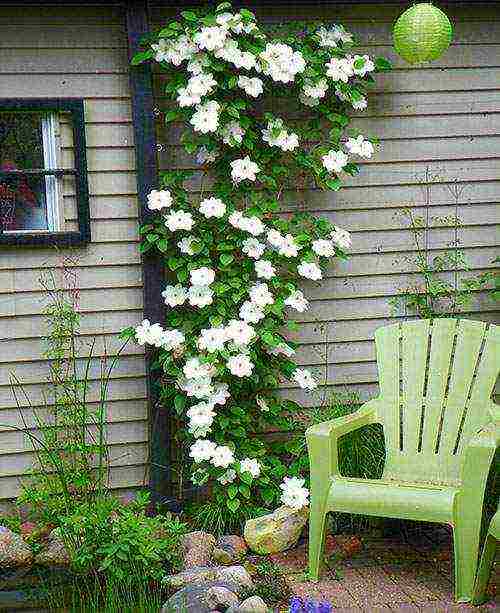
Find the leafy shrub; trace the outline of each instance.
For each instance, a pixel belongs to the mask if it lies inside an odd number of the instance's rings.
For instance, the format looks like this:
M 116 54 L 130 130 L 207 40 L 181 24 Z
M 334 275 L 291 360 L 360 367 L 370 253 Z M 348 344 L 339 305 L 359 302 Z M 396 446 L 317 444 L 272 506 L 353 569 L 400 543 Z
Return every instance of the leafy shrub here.
M 291 590 L 286 578 L 284 570 L 276 564 L 270 561 L 264 560 L 256 565 L 255 573 L 252 576 L 254 583 L 254 588 L 246 595 L 259 596 L 269 605 L 277 605 L 289 599 L 291 595 Z

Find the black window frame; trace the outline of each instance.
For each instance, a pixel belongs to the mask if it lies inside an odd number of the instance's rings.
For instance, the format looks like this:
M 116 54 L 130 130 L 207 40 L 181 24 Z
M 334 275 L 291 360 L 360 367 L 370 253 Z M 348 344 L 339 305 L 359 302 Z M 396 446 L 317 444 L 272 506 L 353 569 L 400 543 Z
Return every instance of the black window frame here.
M 74 156 L 74 169 L 52 169 L 38 172 L 37 174 L 56 176 L 71 175 L 75 177 L 75 186 L 78 226 L 78 230 L 74 231 L 49 232 L 37 233 L 35 229 L 32 234 L 25 232 L 4 234 L 0 227 L 0 246 L 80 246 L 88 244 L 91 240 L 89 194 L 87 170 L 84 102 L 82 98 L 48 99 L 50 98 L 34 99 L 0 98 L 0 112 L 13 111 L 21 111 L 65 113 L 70 113 L 72 123 Z M 8 175 L 10 171 L 0 171 L 0 177 Z

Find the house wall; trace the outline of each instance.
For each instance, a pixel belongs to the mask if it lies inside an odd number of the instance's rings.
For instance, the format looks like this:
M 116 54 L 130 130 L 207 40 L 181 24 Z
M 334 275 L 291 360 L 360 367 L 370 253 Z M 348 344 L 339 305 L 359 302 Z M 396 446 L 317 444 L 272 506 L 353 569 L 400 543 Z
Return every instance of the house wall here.
M 7 425 L 22 426 L 23 418 L 31 429 L 35 427 L 33 410 L 23 406 L 21 419 L 10 385 L 11 372 L 23 382 L 33 405 L 43 404 L 43 382 L 47 377 L 47 366 L 42 358 L 43 346 L 39 339 L 47 329 L 42 314 L 47 296 L 41 291 L 38 278 L 68 255 L 77 262 L 71 268 L 78 282 L 80 307 L 83 314 L 81 354 L 85 356 L 93 337 L 97 335 L 95 355 L 112 354 L 122 345 L 117 332 L 142 318 L 142 276 L 138 248 L 136 183 L 125 24 L 118 8 L 97 6 L 57 7 L 18 7 L 1 5 L 0 13 L 0 97 L 81 97 L 85 99 L 85 110 L 92 241 L 88 247 L 56 254 L 52 249 L 18 247 L 0 249 L 0 425 L 0 499 L 13 497 L 19 490 L 19 477 L 30 468 L 33 458 L 27 435 L 9 429 Z M 107 406 L 108 433 L 112 463 L 111 482 L 114 487 L 128 487 L 143 483 L 147 453 L 146 394 L 144 357 L 141 348 L 130 344 L 112 375 Z M 64 211 L 70 230 L 76 221 L 74 191 L 71 180 L 64 183 Z M 63 165 L 72 165 L 72 145 L 68 126 L 61 124 Z M 92 368 L 91 400 L 98 400 L 98 358 Z M 21 405 L 28 403 L 20 396 Z
M 377 374 L 373 338 L 375 330 L 404 316 L 403 311 L 392 316 L 389 300 L 401 288 L 417 282 L 414 249 L 404 212 L 409 207 L 415 215 L 425 216 L 428 202 L 430 219 L 454 215 L 456 204 L 461 223 L 458 233 L 459 243 L 473 270 L 465 276 L 476 275 L 492 267 L 498 244 L 499 149 L 500 73 L 500 14 L 497 7 L 479 1 L 462 8 L 442 3 L 456 27 L 453 44 L 440 60 L 425 67 L 407 65 L 392 52 L 392 25 L 406 3 L 388 3 L 383 6 L 325 2 L 299 5 L 293 3 L 256 9 L 257 15 L 267 21 L 317 19 L 342 23 L 361 38 L 364 52 L 388 57 L 394 61 L 395 71 L 376 76 L 376 84 L 369 98 L 369 106 L 352 124 L 364 134 L 380 137 L 381 146 L 371 160 L 360 163 L 361 175 L 346 180 L 344 188 L 334 194 L 311 189 L 306 196 L 306 210 L 326 216 L 339 226 L 349 229 L 353 236 L 352 258 L 331 267 L 325 280 L 318 284 L 304 284 L 312 303 L 309 311 L 295 318 L 301 323 L 299 332 L 290 336 L 301 343 L 297 356 L 300 364 L 310 366 L 326 384 L 326 395 L 333 390 L 348 387 L 359 392 L 361 398 L 373 397 L 377 391 Z M 165 149 L 162 158 L 164 167 L 196 167 L 179 146 L 175 125 L 163 134 Z M 454 239 L 453 230 L 435 219 L 429 234 L 431 257 L 442 254 Z M 498 307 L 480 291 L 463 316 L 490 321 L 498 320 Z M 306 405 L 318 404 L 318 396 L 307 394 L 288 382 L 284 387 L 285 395 Z M 155 24 L 161 25 L 175 14 L 157 5 L 154 15 Z M 296 195 L 291 191 L 284 195 L 284 211 L 297 209 Z M 158 105 L 163 105 L 161 79 L 157 76 Z M 195 177 L 193 188 L 195 195 L 198 182 Z

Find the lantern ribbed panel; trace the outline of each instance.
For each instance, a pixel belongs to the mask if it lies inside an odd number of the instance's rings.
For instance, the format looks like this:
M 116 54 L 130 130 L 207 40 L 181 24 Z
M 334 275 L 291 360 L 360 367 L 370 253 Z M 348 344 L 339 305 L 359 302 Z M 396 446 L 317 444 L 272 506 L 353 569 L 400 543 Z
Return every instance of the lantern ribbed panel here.
M 410 8 L 399 17 L 394 26 L 393 35 L 395 51 L 410 64 L 438 59 L 450 44 L 452 39 L 453 28 L 446 14 L 438 8 L 428 3 L 420 3 Z

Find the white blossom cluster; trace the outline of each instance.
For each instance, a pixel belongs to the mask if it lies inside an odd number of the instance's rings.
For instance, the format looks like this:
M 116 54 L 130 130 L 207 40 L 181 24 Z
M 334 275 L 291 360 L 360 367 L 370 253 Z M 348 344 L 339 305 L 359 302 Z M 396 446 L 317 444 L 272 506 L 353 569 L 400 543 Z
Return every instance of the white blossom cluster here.
M 234 202 L 218 193 L 204 198 L 189 211 L 177 207 L 169 190 L 152 190 L 147 199 L 147 208 L 158 213 L 169 233 L 176 234 L 176 245 L 181 256 L 195 256 L 202 248 L 202 234 L 208 220 L 227 225 L 228 233 L 235 233 L 238 244 L 238 257 L 251 259 L 253 279 L 230 315 L 207 319 L 206 327 L 186 330 L 168 329 L 145 320 L 134 329 L 137 342 L 170 351 L 181 372 L 174 383 L 187 400 L 185 414 L 188 430 L 194 440 L 189 453 L 196 465 L 207 463 L 216 469 L 217 481 L 223 485 L 231 483 L 240 474 L 247 473 L 257 480 L 264 468 L 256 458 L 238 458 L 233 445 L 216 443 L 209 438 L 220 407 L 231 401 L 230 381 L 238 382 L 255 376 L 255 356 L 264 349 L 269 355 L 289 359 L 295 354 L 294 348 L 283 341 L 267 343 L 260 339 L 266 323 L 258 325 L 276 309 L 284 306 L 303 314 L 310 306 L 302 291 L 291 286 L 287 297 L 275 295 L 276 279 L 280 277 L 280 257 L 288 259 L 287 266 L 304 279 L 318 281 L 322 279 L 321 258 L 331 258 L 351 247 L 351 235 L 339 226 L 304 245 L 303 237 L 282 232 L 256 215 L 235 210 Z M 309 107 L 318 106 L 330 94 L 360 110 L 366 107 L 366 98 L 345 86 L 375 70 L 374 62 L 366 55 L 347 55 L 345 49 L 353 43 L 353 36 L 340 25 L 317 29 L 315 41 L 326 60 L 321 77 L 311 68 L 301 52 L 282 42 L 269 42 L 247 11 L 215 13 L 215 21 L 205 20 L 197 27 L 187 27 L 186 32 L 150 45 L 156 61 L 178 67 L 185 63 L 185 75 L 173 96 L 199 140 L 197 159 L 199 164 L 212 163 L 229 151 L 241 150 L 229 158 L 228 169 L 233 186 L 241 190 L 265 176 L 266 168 L 244 153 L 257 145 L 294 153 L 306 139 L 287 127 L 282 119 L 265 114 L 266 123 L 253 132 L 238 112 L 227 115 L 225 97 L 219 95 L 230 77 L 230 86 L 250 105 L 263 94 L 269 81 L 279 84 L 297 84 L 300 102 Z M 216 301 L 218 286 L 225 281 L 219 271 L 200 262 L 188 266 L 189 280 L 166 286 L 161 295 L 168 308 L 204 309 Z M 350 155 L 368 159 L 375 150 L 371 141 L 359 134 L 321 156 L 322 167 L 329 173 L 339 174 L 345 171 Z M 280 486 L 282 503 L 298 510 L 309 503 L 304 479 L 286 477 Z M 308 369 L 295 367 L 289 378 L 309 392 L 319 385 Z M 257 395 L 255 402 L 262 412 L 271 410 L 265 398 Z M 213 58 L 230 65 L 225 72 L 210 67 Z

